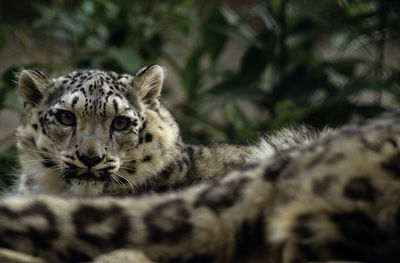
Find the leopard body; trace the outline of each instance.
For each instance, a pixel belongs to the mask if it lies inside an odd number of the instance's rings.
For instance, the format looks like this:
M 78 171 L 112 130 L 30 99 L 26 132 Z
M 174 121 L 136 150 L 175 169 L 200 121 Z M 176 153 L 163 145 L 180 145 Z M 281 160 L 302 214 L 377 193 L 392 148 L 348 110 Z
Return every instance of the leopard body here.
M 134 75 L 97 71 L 81 71 L 51 80 L 38 71 L 22 71 L 18 84 L 26 105 L 24 121 L 18 131 L 18 146 L 23 169 L 16 194 L 0 199 L 0 259 L 4 262 L 22 263 L 67 262 L 117 263 L 124 262 L 323 262 L 334 260 L 364 262 L 397 262 L 400 254 L 400 110 L 387 113 L 375 119 L 351 124 L 335 131 L 322 132 L 322 136 L 302 127 L 286 129 L 267 137 L 257 145 L 239 146 L 222 144 L 210 146 L 184 144 L 179 134 L 179 129 L 171 114 L 159 102 L 163 77 L 160 66 L 151 66 Z
M 333 132 L 316 142 L 283 150 L 260 162 L 246 165 L 218 178 L 180 190 L 161 194 L 151 194 L 140 197 L 126 197 L 64 198 L 47 195 L 31 197 L 18 196 L 3 198 L 0 202 L 0 246 L 10 250 L 33 255 L 49 262 L 86 262 L 92 260 L 100 260 L 105 253 L 118 254 L 119 250 L 140 251 L 150 260 L 157 262 L 324 262 L 332 260 L 367 262 L 398 262 L 400 252 L 400 111 L 393 111 L 370 121 L 351 124 Z

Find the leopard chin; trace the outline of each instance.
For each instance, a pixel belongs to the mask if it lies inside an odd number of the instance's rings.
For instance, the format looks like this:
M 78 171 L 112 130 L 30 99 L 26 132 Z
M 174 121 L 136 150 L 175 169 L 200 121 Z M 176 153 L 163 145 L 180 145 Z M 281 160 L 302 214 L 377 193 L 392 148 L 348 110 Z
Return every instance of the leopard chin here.
M 110 183 L 112 180 L 112 173 L 103 171 L 99 171 L 88 169 L 74 169 L 68 168 L 63 171 L 63 178 L 68 184 L 72 181 L 79 181 L 83 183 L 88 182 L 99 182 Z
M 72 179 L 68 184 L 68 191 L 64 194 L 74 196 L 89 197 L 98 196 L 102 195 L 103 192 L 106 187 L 106 183 L 101 181 L 96 180 L 88 181 L 83 182 L 81 179 Z

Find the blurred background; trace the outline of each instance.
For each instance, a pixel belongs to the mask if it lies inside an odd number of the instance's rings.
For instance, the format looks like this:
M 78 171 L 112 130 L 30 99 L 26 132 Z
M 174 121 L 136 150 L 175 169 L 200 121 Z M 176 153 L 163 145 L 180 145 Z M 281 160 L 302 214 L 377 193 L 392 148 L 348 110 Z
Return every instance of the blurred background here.
M 23 68 L 35 68 L 55 77 L 77 69 L 94 68 L 134 73 L 143 66 L 156 63 L 165 66 L 168 72 L 162 100 L 179 122 L 185 142 L 208 143 L 223 141 L 238 143 L 254 142 L 259 136 L 285 125 L 303 123 L 320 128 L 325 126 L 336 127 L 355 119 L 371 117 L 399 104 L 400 94 L 400 3 L 396 0 L 226 0 L 195 1 L 183 0 L 44 0 L 40 1 L 22 0 L 16 1 L 0 0 L 0 188 L 4 188 L 18 170 L 15 145 L 15 129 L 19 124 L 22 111 L 22 102 L 15 87 L 16 73 Z

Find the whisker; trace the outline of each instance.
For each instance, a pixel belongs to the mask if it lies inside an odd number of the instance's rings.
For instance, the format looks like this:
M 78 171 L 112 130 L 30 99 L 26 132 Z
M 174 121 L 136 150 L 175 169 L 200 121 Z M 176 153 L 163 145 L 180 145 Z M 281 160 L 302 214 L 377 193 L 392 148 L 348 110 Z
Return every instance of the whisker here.
M 135 162 L 138 160 L 136 159 L 127 159 L 122 162 L 121 163 L 131 162 Z
M 118 177 L 117 178 L 114 174 L 110 174 L 112 179 L 119 185 L 122 186 L 122 182 L 120 181 Z
M 43 156 L 49 157 L 55 160 L 63 161 L 63 159 L 48 152 L 38 150 L 28 149 L 27 150 L 27 151 L 40 154 L 41 155 L 45 155 Z
M 137 190 L 137 186 L 133 183 L 135 182 L 133 182 L 124 176 L 116 172 L 113 172 L 113 174 L 117 175 L 117 176 L 122 178 L 123 179 L 128 182 L 129 185 L 132 190 L 132 191 L 136 191 Z
M 45 160 L 41 159 L 31 159 L 33 160 L 28 160 L 23 162 L 29 164 L 34 164 L 38 163 L 39 164 L 43 164 L 41 163 Z M 54 165 L 49 167 L 45 167 L 47 168 L 54 169 L 52 168 L 60 169 L 64 168 L 63 164 L 56 164 Z
M 133 169 L 134 167 L 120 166 L 119 167 L 119 168 L 128 169 Z

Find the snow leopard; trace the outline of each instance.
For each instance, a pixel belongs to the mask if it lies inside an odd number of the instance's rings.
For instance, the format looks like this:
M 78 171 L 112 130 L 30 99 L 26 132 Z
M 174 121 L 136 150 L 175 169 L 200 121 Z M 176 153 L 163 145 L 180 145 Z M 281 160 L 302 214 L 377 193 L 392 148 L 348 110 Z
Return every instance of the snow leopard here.
M 75 196 L 126 195 L 171 191 L 223 176 L 230 171 L 258 161 L 279 151 L 300 144 L 307 144 L 319 138 L 324 132 L 318 133 L 303 126 L 283 129 L 278 133 L 266 136 L 258 144 L 248 145 L 235 145 L 223 143 L 208 145 L 199 145 L 185 144 L 180 135 L 180 130 L 170 111 L 164 107 L 160 100 L 165 75 L 162 67 L 157 64 L 140 69 L 135 75 L 97 70 L 80 70 L 55 78 L 49 78 L 39 71 L 33 70 L 24 70 L 19 74 L 18 87 L 24 101 L 24 115 L 22 124 L 17 130 L 19 157 L 22 168 L 13 193 L 22 194 L 47 193 Z

